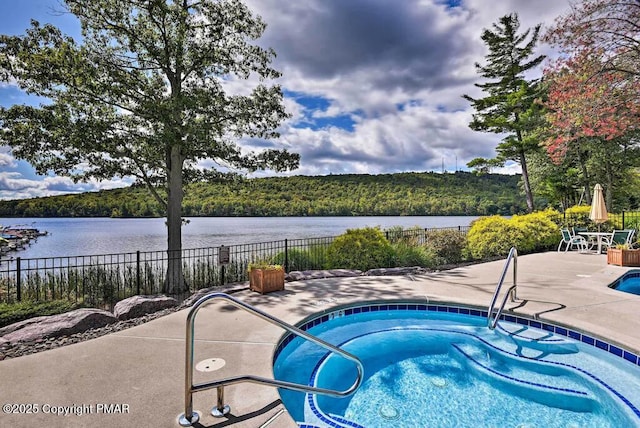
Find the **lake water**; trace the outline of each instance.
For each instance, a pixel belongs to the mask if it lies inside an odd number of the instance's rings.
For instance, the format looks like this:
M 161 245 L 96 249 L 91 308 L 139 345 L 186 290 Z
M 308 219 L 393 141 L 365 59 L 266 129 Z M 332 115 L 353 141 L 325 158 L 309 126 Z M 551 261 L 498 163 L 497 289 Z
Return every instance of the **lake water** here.
M 468 226 L 477 216 L 389 216 L 385 217 L 203 217 L 189 218 L 190 223 L 183 227 L 183 249 L 265 242 L 279 240 L 337 236 L 349 229 L 371 226 L 378 226 L 385 229 L 395 226 L 428 228 Z M 0 224 L 7 226 L 18 226 L 33 227 L 50 233 L 32 242 L 26 249 L 7 254 L 14 257 L 33 258 L 122 253 L 128 252 L 165 250 L 167 246 L 166 229 L 163 218 L 125 219 L 103 218 L 0 218 Z

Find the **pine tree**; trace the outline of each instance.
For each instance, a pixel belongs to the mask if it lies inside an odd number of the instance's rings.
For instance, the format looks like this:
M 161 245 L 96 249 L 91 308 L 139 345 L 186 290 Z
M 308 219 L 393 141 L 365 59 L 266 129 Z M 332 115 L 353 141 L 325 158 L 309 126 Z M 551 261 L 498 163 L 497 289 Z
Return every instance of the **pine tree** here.
M 527 155 L 539 149 L 537 141 L 528 134 L 538 123 L 542 107 L 535 102 L 541 91 L 541 85 L 538 79 L 526 80 L 523 74 L 537 66 L 545 59 L 544 54 L 530 59 L 539 36 L 540 24 L 533 28 L 533 32 L 529 29 L 518 35 L 520 25 L 517 13 L 500 17 L 499 23 L 493 25 L 493 31 L 485 28 L 481 37 L 489 49 L 484 66 L 476 62 L 476 69 L 487 82 L 475 84 L 486 93 L 487 97 L 475 99 L 465 94 L 464 99 L 469 100 L 476 111 L 470 124 L 472 130 L 497 133 L 506 135 L 496 149 L 498 153 L 497 160 L 502 163 L 511 160 L 518 162 L 522 169 L 522 176 L 528 209 L 533 212 L 534 204 L 527 166 Z

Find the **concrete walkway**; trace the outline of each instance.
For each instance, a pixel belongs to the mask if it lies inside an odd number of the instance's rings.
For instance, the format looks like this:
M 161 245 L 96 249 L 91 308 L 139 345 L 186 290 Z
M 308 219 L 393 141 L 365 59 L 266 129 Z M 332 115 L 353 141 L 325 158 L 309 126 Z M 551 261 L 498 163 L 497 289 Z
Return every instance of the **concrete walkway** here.
M 0 426 L 29 427 L 177 427 L 177 416 L 184 411 L 184 386 L 185 322 L 188 310 L 184 310 L 133 328 L 85 342 L 0 362 L 0 400 L 2 404 L 21 404 L 26 406 L 12 406 L 22 414 L 0 414 Z M 606 287 L 628 269 L 607 265 L 604 255 L 547 252 L 518 258 L 518 296 L 523 302 L 508 305 L 509 310 L 588 332 L 636 352 L 640 352 L 640 296 L 615 291 Z M 452 302 L 483 307 L 488 306 L 505 261 L 498 261 L 410 277 L 367 277 L 324 279 L 287 283 L 286 290 L 263 296 L 245 289 L 233 295 L 238 298 L 292 324 L 312 314 L 352 302 L 392 299 L 423 299 L 430 302 Z M 214 302 L 200 309 L 196 324 L 195 363 L 212 358 L 225 360 L 226 366 L 216 371 L 207 373 L 195 372 L 195 381 L 199 382 L 242 374 L 272 377 L 272 351 L 284 331 L 224 302 Z M 284 409 L 274 388 L 251 384 L 239 384 L 225 388 L 225 401 L 233 407 L 229 418 L 216 419 L 208 414 L 216 399 L 215 390 L 194 394 L 194 407 L 202 416 L 199 427 L 297 427 Z M 506 283 L 512 283 L 510 272 Z

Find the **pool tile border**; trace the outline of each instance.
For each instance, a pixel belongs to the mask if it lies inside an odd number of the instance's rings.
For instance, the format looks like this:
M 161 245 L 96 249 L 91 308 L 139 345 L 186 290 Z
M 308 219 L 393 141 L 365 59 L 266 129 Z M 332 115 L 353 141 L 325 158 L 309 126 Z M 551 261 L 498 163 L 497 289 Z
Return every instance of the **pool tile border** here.
M 468 307 L 446 304 L 399 303 L 379 303 L 363 304 L 359 306 L 351 306 L 345 309 L 339 309 L 327 314 L 320 315 L 299 325 L 298 328 L 304 331 L 334 318 L 361 313 L 392 310 L 405 310 L 452 313 L 487 318 L 489 312 Z M 630 351 L 618 346 L 584 333 L 538 320 L 534 320 L 516 315 L 501 314 L 500 320 L 538 329 L 543 330 L 578 341 L 605 351 L 614 356 L 630 362 L 636 366 L 640 366 L 640 356 Z M 273 358 L 273 362 L 288 343 L 297 337 L 289 333 L 277 346 Z M 640 271 L 637 275 L 640 277 Z

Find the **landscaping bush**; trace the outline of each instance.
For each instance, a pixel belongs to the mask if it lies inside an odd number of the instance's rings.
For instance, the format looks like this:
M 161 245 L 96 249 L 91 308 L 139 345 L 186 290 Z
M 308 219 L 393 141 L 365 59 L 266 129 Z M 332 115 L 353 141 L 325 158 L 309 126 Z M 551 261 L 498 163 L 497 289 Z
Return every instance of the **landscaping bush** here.
M 411 246 L 417 246 L 421 245 L 425 233 L 423 228 L 419 226 L 414 226 L 405 230 L 402 226 L 393 226 L 385 231 L 385 235 L 389 242 L 393 245 L 401 242 Z
M 323 246 L 317 245 L 307 249 L 300 249 L 294 248 L 288 250 L 288 270 L 291 271 L 307 270 L 312 269 L 322 269 L 326 263 L 327 246 Z M 271 259 L 271 263 L 279 264 L 284 266 L 285 262 L 285 252 L 280 252 Z
M 393 251 L 393 259 L 391 267 L 411 267 L 415 266 L 426 267 L 432 267 L 436 265 L 437 256 L 431 248 L 424 246 L 416 246 L 409 243 L 400 241 L 392 245 Z
M 393 248 L 387 240 L 382 232 L 377 228 L 367 227 L 359 229 L 350 229 L 344 234 L 339 236 L 332 242 L 328 248 L 327 253 L 328 268 L 337 268 L 356 269 L 364 271 L 375 268 L 388 267 L 392 265 L 393 261 Z
M 589 218 L 591 209 L 590 205 L 580 205 L 571 207 L 566 210 L 564 215 L 565 219 L 564 220 L 562 214 L 559 214 L 560 219 L 557 223 L 562 227 L 570 229 L 573 227 L 587 228 L 592 230 L 598 228 L 598 225 Z M 605 231 L 610 231 L 616 228 L 622 228 L 622 219 L 620 215 L 609 213 L 609 220 L 599 225 L 600 230 Z
M 550 209 L 546 210 L 524 215 L 514 215 L 510 221 L 523 231 L 524 239 L 515 246 L 520 253 L 526 253 L 549 250 L 558 244 L 560 237 L 559 227 L 552 219 L 557 213 L 557 211 Z
M 34 317 L 59 314 L 81 307 L 76 303 L 63 300 L 53 300 L 55 301 L 38 302 L 28 301 L 24 301 L 13 303 L 0 303 L 0 327 L 2 327 Z
M 589 218 L 591 206 L 587 205 L 576 205 L 566 209 L 564 215 L 564 220 L 562 214 L 558 213 L 559 217 L 561 221 L 556 223 L 566 228 L 577 227 L 588 227 L 593 225 L 593 223 Z
M 454 230 L 436 230 L 434 231 L 429 231 L 426 236 L 426 247 L 432 250 L 438 258 L 437 263 L 439 265 L 460 263 L 464 259 L 463 252 L 467 244 L 467 237 L 458 231 Z
M 499 216 L 483 217 L 472 222 L 468 237 L 468 247 L 471 254 L 474 258 L 481 259 L 507 255 L 511 247 L 515 247 L 520 254 L 550 249 L 560 240 L 559 227 L 551 220 L 556 213 L 553 209 L 524 215 L 516 215 L 509 219 Z
M 472 222 L 468 235 L 468 247 L 472 256 L 477 259 L 483 259 L 498 256 L 506 256 L 512 246 L 518 248 L 518 244 L 526 240 L 524 231 L 511 221 L 501 216 L 490 216 L 488 217 L 482 217 Z

